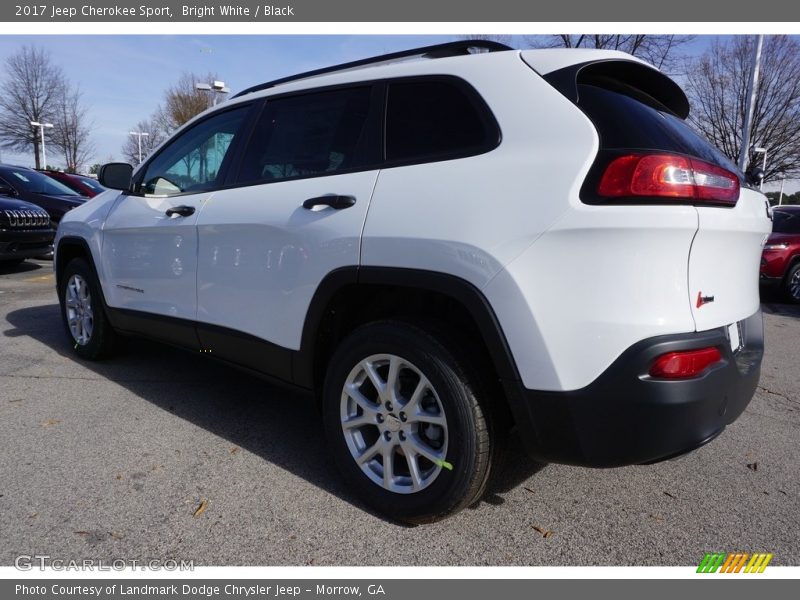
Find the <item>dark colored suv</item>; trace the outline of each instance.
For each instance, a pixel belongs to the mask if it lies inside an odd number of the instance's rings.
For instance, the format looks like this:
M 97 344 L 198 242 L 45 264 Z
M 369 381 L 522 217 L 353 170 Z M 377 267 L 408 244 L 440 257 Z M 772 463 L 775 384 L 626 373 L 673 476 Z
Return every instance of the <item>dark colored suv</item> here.
M 50 223 L 50 218 L 46 211 L 36 205 L 13 198 L 0 196 L 0 267 L 19 263 L 28 258 L 44 255 L 50 251 L 55 232 Z
M 760 275 L 762 286 L 776 287 L 781 289 L 789 300 L 796 303 L 800 303 L 800 206 L 783 206 L 773 208 L 773 231 L 764 247 L 761 260 Z
M 46 210 L 54 229 L 66 212 L 84 203 L 87 199 L 66 186 L 35 170 L 24 167 L 0 164 L 0 194 L 13 197 L 35 204 Z

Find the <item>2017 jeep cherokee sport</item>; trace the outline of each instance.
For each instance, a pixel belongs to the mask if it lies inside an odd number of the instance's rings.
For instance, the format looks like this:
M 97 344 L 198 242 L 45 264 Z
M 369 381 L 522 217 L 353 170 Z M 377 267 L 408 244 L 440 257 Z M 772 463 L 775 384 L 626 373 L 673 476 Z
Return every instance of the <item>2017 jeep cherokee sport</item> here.
M 692 450 L 716 436 L 744 410 L 756 387 L 764 345 L 757 283 L 761 246 L 770 228 L 764 197 L 748 185 L 732 163 L 684 123 L 690 106 L 680 88 L 660 72 L 626 54 L 605 51 L 557 50 L 512 51 L 490 43 L 462 42 L 349 64 L 258 86 L 194 118 L 132 173 L 129 165 L 106 164 L 99 180 L 112 189 L 66 214 L 58 230 L 55 266 L 65 328 L 79 356 L 93 360 L 108 354 L 118 333 L 144 335 L 185 347 L 318 393 L 332 455 L 350 486 L 368 503 L 399 519 L 421 522 L 449 515 L 480 498 L 510 428 L 515 426 L 533 458 L 540 460 L 601 467 L 654 462 Z

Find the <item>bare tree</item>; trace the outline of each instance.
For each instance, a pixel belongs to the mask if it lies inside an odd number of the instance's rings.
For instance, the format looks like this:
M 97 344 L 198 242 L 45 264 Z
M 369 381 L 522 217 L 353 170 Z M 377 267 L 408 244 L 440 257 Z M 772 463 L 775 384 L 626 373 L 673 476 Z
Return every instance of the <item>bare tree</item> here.
M 35 156 L 36 169 L 41 167 L 39 144 L 39 130 L 31 125 L 31 121 L 38 122 L 53 122 L 58 99 L 63 93 L 64 79 L 61 69 L 52 63 L 49 52 L 34 46 L 23 46 L 19 51 L 6 59 L 6 76 L 2 85 L 3 93 L 0 97 L 0 146 L 14 151 L 27 152 L 32 146 Z
M 78 87 L 72 88 L 63 84 L 60 95 L 57 99 L 54 117 L 53 144 L 63 153 L 67 172 L 77 172 L 80 166 L 86 163 L 95 150 L 90 138 L 92 124 L 87 119 L 87 108 L 81 103 L 82 95 Z
M 559 35 L 544 35 L 528 36 L 526 40 L 529 46 L 537 48 L 588 48 L 624 51 L 643 60 L 668 73 L 674 73 L 674 69 L 679 67 L 683 59 L 682 52 L 685 45 L 692 41 L 693 36 L 673 35 L 617 34 L 604 34 L 584 35 L 563 34 Z
M 141 137 L 143 159 L 176 130 L 195 116 L 212 105 L 213 97 L 207 92 L 196 89 L 196 84 L 218 80 L 218 76 L 214 72 L 201 75 L 193 73 L 183 73 L 175 84 L 165 91 L 163 103 L 156 108 L 150 118 L 139 122 L 136 126 L 137 131 L 145 132 L 149 135 Z M 125 140 L 122 149 L 123 156 L 134 165 L 139 165 L 139 141 L 132 136 Z M 204 165 L 204 158 L 199 152 L 185 156 L 187 174 L 191 172 L 196 163 L 200 161 L 201 171 Z
M 218 78 L 216 74 L 209 73 L 204 75 L 199 75 L 192 73 L 183 73 L 177 82 L 166 91 L 163 109 L 157 110 L 158 117 L 164 124 L 167 130 L 171 132 L 187 122 L 193 117 L 211 106 L 212 98 L 208 93 L 196 89 L 196 83 L 213 81 Z
M 783 172 L 789 178 L 800 175 L 800 44 L 791 38 L 783 36 L 769 36 L 764 42 L 751 134 L 752 146 L 766 148 L 768 160 L 765 180 L 777 180 Z M 695 126 L 734 162 L 738 160 L 742 136 L 742 128 L 747 100 L 747 90 L 753 51 L 753 39 L 745 37 L 737 37 L 730 41 L 717 41 L 699 58 L 691 61 L 687 73 L 687 90 L 692 107 L 690 118 Z M 760 166 L 762 154 L 755 155 L 751 149 L 748 163 L 756 162 Z
M 130 130 L 148 134 L 141 137 L 141 154 L 143 160 L 158 146 L 163 142 L 167 134 L 162 124 L 158 122 L 157 116 L 139 122 Z M 138 136 L 128 135 L 122 147 L 121 151 L 123 158 L 136 167 L 139 163 L 139 143 Z

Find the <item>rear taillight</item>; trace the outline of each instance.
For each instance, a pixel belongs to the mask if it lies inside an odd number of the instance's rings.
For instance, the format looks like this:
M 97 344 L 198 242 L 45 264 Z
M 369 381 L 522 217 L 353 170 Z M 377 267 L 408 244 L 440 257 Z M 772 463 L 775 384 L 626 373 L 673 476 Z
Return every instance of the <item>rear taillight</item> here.
M 734 173 L 697 159 L 671 154 L 628 154 L 616 158 L 606 167 L 597 189 L 599 195 L 611 199 L 629 199 L 662 198 L 734 205 L 738 199 L 740 188 L 739 179 Z
M 655 360 L 649 372 L 650 376 L 658 378 L 677 379 L 690 378 L 699 375 L 711 366 L 722 360 L 721 352 L 715 347 L 709 347 L 700 349 L 667 353 L 660 356 Z

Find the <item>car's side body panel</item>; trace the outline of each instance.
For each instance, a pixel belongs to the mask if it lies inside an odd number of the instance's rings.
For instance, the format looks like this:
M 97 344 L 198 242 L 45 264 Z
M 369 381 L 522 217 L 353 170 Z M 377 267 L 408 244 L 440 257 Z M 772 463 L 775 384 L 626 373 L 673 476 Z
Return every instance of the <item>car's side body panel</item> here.
M 597 149 L 597 134 L 589 121 L 554 89 L 515 56 L 515 60 L 494 61 L 491 71 L 475 62 L 454 64 L 453 73 L 477 88 L 498 122 L 502 135 L 501 145 L 487 153 L 465 158 L 382 169 L 364 232 L 362 265 L 424 269 L 455 275 L 482 289 L 506 265 L 522 253 L 568 210 L 567 196 L 576 194 Z
M 736 206 L 730 208 L 698 207 L 699 228 L 692 245 L 689 267 L 689 299 L 697 330 L 702 331 L 737 322 L 758 309 L 760 302 L 758 284 L 758 277 L 762 247 L 770 232 L 772 223 L 767 217 L 767 201 L 763 195 L 754 190 L 742 189 Z
M 198 321 L 242 331 L 292 350 L 299 350 L 303 326 L 311 299 L 323 278 L 337 268 L 358 265 L 361 234 L 377 175 L 377 170 L 354 173 L 241 187 L 218 191 L 200 212 L 197 224 L 199 240 L 197 279 Z M 351 195 L 356 199 L 354 206 L 338 210 L 331 207 L 303 208 L 303 201 L 327 194 Z
M 588 385 L 625 350 L 637 341 L 653 336 L 694 331 L 694 324 L 687 298 L 687 266 L 691 242 L 697 228 L 697 214 L 694 207 L 659 207 L 655 206 L 603 207 L 575 205 L 567 214 L 523 254 L 508 266 L 483 289 L 503 325 L 526 388 L 540 390 L 575 390 Z
M 196 319 L 197 311 L 196 275 L 197 271 L 197 213 L 186 217 L 168 216 L 166 211 L 179 205 L 193 207 L 198 212 L 212 194 L 206 192 L 178 197 L 147 197 L 132 195 L 123 195 L 108 216 L 104 227 L 101 259 L 103 272 L 106 279 L 104 289 L 109 306 L 192 320 Z

